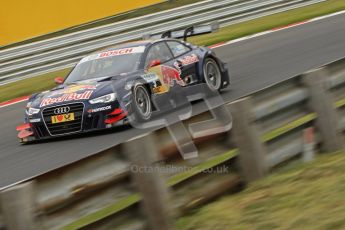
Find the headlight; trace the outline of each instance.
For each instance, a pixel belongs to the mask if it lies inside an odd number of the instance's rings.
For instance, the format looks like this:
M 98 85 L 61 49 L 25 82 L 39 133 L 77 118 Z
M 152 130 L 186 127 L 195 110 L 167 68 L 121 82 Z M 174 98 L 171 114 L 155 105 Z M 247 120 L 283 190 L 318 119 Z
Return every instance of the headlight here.
M 109 94 L 104 96 L 102 96 L 88 101 L 92 104 L 105 103 L 107 103 L 115 101 L 116 97 L 116 94 L 114 93 Z
M 27 108 L 26 111 L 27 115 L 30 115 L 28 116 L 39 113 L 40 111 L 40 109 L 31 108 Z

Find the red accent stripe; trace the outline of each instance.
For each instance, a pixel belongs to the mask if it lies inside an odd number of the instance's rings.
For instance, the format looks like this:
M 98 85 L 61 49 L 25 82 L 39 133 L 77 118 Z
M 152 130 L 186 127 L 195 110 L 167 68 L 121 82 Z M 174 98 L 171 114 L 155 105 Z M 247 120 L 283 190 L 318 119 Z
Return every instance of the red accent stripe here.
M 29 123 L 25 123 L 16 127 L 16 130 L 19 131 L 31 128 L 31 124 Z
M 21 130 L 18 135 L 18 139 L 19 137 L 20 139 L 28 137 L 33 135 L 33 132 L 31 131 L 25 130 Z
M 0 103 L 0 108 L 3 107 L 4 107 L 14 104 L 18 103 L 22 101 L 28 100 L 29 98 L 29 96 L 25 96 L 21 97 L 14 99 L 4 102 Z
M 216 48 L 220 46 L 224 46 L 222 45 L 226 44 L 226 42 L 222 42 L 220 43 L 219 43 L 208 46 L 208 48 L 212 49 Z
M 109 118 L 104 121 L 106 124 L 113 124 L 121 120 L 126 117 L 128 113 L 127 112 L 123 112 L 123 113 L 114 117 Z
M 303 24 L 307 23 L 309 20 L 305 20 L 305 21 L 294 23 L 288 25 L 277 27 L 270 30 L 274 31 L 287 28 Z
M 118 108 L 114 110 L 108 115 L 118 115 L 124 112 L 123 111 L 121 108 Z

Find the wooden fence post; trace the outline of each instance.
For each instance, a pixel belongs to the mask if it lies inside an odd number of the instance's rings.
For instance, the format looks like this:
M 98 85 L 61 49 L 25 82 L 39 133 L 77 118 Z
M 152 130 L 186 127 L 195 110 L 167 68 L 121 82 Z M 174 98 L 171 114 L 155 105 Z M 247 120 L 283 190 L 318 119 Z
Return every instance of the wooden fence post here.
M 158 154 L 157 146 L 152 139 L 152 135 L 145 135 L 122 144 L 123 151 L 126 156 L 128 156 L 131 162 L 131 167 L 130 171 L 134 178 L 135 183 L 139 191 L 143 198 L 143 204 L 145 213 L 147 216 L 149 221 L 150 229 L 157 230 L 163 229 L 167 230 L 172 229 L 172 208 L 169 202 L 169 195 L 167 186 L 163 178 L 160 174 L 159 170 L 154 170 L 154 161 L 156 161 Z
M 309 106 L 313 111 L 317 113 L 316 126 L 321 135 L 322 143 L 322 150 L 326 152 L 332 152 L 340 150 L 344 148 L 344 145 L 340 134 L 339 123 L 339 119 L 335 108 L 334 107 L 332 97 L 330 93 L 326 87 L 326 81 L 327 72 L 325 68 L 321 68 L 307 73 L 303 76 L 302 80 L 309 90 L 310 95 L 309 102 Z
M 34 230 L 39 229 L 35 219 L 35 210 L 36 212 L 34 193 L 34 182 L 28 182 L 22 184 L 16 185 L 8 189 L 4 190 L 0 192 L 0 202 L 5 224 L 7 230 Z
M 246 181 L 252 181 L 261 178 L 266 175 L 267 171 L 266 156 L 266 150 L 264 144 L 261 140 L 261 137 L 254 120 L 252 112 L 253 106 L 251 102 L 250 98 L 247 97 L 234 102 L 235 103 L 230 104 L 230 110 L 233 117 L 233 127 L 231 133 L 231 137 L 233 137 L 236 145 L 239 149 L 239 157 L 240 169 Z

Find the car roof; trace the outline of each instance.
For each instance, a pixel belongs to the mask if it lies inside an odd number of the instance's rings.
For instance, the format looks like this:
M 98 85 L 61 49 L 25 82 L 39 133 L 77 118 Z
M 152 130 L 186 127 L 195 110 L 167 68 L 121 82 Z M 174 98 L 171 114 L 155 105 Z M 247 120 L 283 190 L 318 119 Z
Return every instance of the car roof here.
M 109 51 L 117 49 L 128 48 L 140 46 L 144 46 L 146 47 L 154 43 L 156 43 L 161 41 L 165 41 L 176 40 L 174 39 L 170 39 L 164 38 L 162 39 L 150 40 L 146 40 L 134 41 L 120 44 L 111 46 L 104 48 L 103 48 L 92 53 L 90 54 L 93 54 L 101 52 Z

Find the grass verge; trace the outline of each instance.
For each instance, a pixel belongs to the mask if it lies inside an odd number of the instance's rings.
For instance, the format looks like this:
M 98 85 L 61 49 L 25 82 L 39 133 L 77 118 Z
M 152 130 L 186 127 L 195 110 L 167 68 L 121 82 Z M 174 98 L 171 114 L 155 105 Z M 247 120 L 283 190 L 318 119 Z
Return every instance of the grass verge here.
M 345 152 L 319 156 L 313 163 L 296 165 L 288 169 L 283 170 L 251 185 L 243 192 L 238 194 L 225 197 L 196 211 L 192 214 L 186 217 L 180 218 L 177 224 L 177 229 L 291 229 L 345 229 L 345 220 L 344 216 L 345 210 L 344 200 L 345 194 Z
M 222 28 L 218 32 L 201 36 L 196 37 L 190 39 L 191 42 L 198 45 L 210 45 L 222 42 L 231 40 L 264 31 L 281 26 L 303 21 L 309 19 L 329 14 L 340 11 L 345 10 L 345 0 L 328 0 L 328 1 L 284 12 L 241 23 Z
M 64 77 L 69 73 L 70 69 L 65 69 L 63 70 L 55 71 L 32 78 L 27 79 L 12 83 L 6 85 L 0 86 L 0 102 L 3 102 L 12 99 L 33 94 L 33 93 L 38 92 L 45 91 L 45 90 L 53 88 L 55 86 L 54 79 L 55 78 L 59 76 Z
M 226 27 L 215 33 L 196 37 L 190 39 L 190 42 L 200 45 L 211 45 L 217 43 L 234 39 L 248 35 L 260 32 L 277 27 L 293 23 L 302 21 L 316 17 L 333 13 L 338 11 L 345 10 L 345 1 L 341 0 L 329 0 L 325 2 L 277 14 L 246 22 Z M 34 92 L 37 92 L 51 88 L 54 84 L 51 80 L 58 75 L 61 76 L 65 76 L 68 72 L 67 70 L 63 70 L 46 74 L 33 78 L 17 82 L 3 86 L 0 86 L 0 102 L 18 97 L 28 95 Z M 191 3 L 196 1 L 194 0 L 185 0 L 184 5 L 189 1 Z M 181 0 L 177 1 L 180 5 L 183 1 Z

